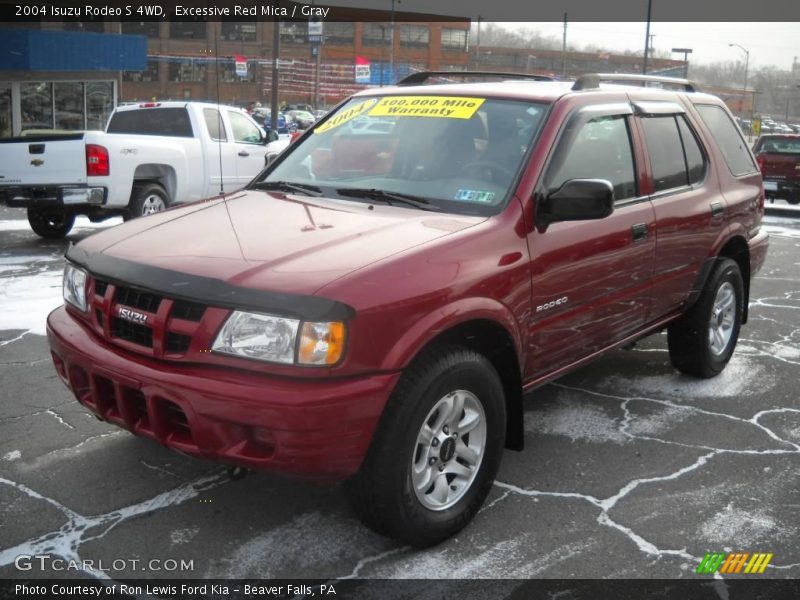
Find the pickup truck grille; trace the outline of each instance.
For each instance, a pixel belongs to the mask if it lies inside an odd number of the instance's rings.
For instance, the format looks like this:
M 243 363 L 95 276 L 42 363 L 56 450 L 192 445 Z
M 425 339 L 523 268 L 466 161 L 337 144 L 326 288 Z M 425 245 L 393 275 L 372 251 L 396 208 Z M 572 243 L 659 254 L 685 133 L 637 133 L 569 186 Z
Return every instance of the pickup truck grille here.
M 207 307 L 203 304 L 174 299 L 144 290 L 95 278 L 90 289 L 89 299 L 91 320 L 95 331 L 111 342 L 127 349 L 157 357 L 178 358 L 190 351 L 200 329 Z

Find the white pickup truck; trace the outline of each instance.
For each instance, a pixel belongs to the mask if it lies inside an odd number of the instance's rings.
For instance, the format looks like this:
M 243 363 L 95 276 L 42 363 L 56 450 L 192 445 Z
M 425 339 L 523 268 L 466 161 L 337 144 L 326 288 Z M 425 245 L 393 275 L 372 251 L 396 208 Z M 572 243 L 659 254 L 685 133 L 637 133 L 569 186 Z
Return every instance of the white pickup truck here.
M 44 135 L 0 139 L 0 195 L 10 207 L 27 207 L 28 219 L 33 231 L 45 238 L 61 238 L 70 231 L 76 215 L 83 214 L 96 222 L 115 215 L 131 218 L 158 212 L 175 203 L 196 200 L 241 188 L 265 167 L 265 144 L 269 141 L 260 127 L 245 111 L 232 107 L 208 103 L 170 101 L 119 106 L 111 116 L 105 131 L 89 131 L 72 134 Z

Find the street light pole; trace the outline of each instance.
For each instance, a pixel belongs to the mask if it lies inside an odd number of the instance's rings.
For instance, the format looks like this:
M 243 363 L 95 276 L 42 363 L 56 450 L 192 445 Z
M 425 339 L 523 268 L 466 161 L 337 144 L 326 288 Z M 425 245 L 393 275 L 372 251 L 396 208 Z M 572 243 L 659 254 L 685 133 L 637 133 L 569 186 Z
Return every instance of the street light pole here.
M 746 57 L 744 79 L 744 84 L 742 97 L 743 99 L 742 109 L 740 112 L 740 116 L 744 116 L 744 101 L 746 97 L 747 91 L 748 72 L 749 62 L 749 50 L 738 44 L 730 43 L 728 47 L 737 47 L 745 52 Z

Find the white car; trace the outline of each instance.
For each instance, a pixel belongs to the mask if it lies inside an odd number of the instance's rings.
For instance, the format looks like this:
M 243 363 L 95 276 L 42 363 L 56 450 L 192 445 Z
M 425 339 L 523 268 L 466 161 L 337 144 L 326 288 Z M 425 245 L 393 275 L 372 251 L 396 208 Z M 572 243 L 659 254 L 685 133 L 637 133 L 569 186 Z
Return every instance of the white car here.
M 142 216 L 163 210 L 172 204 L 196 200 L 241 188 L 263 169 L 266 163 L 266 138 L 262 129 L 244 110 L 233 107 L 208 103 L 171 101 L 119 106 L 111 116 L 105 131 L 92 131 L 63 134 L 32 135 L 4 140 L 0 147 L 0 191 L 9 206 L 27 208 L 29 224 L 38 235 L 48 238 L 62 237 L 70 231 L 76 215 L 85 214 L 95 222 L 119 214 L 127 218 Z

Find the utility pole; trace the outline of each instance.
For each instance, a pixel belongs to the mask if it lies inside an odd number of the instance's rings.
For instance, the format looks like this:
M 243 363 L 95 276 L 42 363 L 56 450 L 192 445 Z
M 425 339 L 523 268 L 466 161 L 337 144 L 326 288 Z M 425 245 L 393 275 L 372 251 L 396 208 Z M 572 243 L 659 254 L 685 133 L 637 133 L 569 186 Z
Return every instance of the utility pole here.
M 390 84 L 395 82 L 396 79 L 394 73 L 394 29 L 395 25 L 394 18 L 395 4 L 395 0 L 391 0 L 390 30 L 389 42 L 390 44 Z
M 564 13 L 563 26 L 562 51 L 562 56 L 561 75 L 562 79 L 566 79 L 566 64 L 567 42 L 567 35 L 568 13 L 566 12 Z
M 476 42 L 475 65 L 475 70 L 479 69 L 480 45 L 480 36 L 482 16 L 478 15 L 477 24 L 477 38 Z
M 277 18 L 273 21 L 273 40 L 272 51 L 273 57 L 271 79 L 271 109 L 270 107 L 271 127 L 272 131 L 278 132 L 278 63 L 280 51 L 280 25 Z
M 647 20 L 645 41 L 644 58 L 643 63 L 642 74 L 647 74 L 648 58 L 649 54 L 650 36 L 650 29 L 652 9 L 652 0 L 648 0 Z

